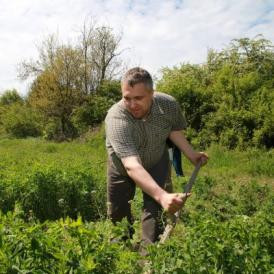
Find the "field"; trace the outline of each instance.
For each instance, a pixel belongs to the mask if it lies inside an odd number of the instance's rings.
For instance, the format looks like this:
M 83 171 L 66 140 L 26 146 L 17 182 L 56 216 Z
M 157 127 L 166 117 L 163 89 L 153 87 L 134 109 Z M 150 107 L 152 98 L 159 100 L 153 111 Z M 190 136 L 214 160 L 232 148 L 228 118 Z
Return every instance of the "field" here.
M 133 205 L 136 233 L 133 240 L 123 243 L 110 243 L 110 238 L 121 236 L 127 227 L 125 221 L 114 227 L 106 217 L 106 156 L 103 133 L 100 131 L 85 140 L 63 143 L 55 143 L 33 138 L 27 139 L 0 139 L 0 146 L 0 224 L 0 273 L 142 273 L 139 254 L 131 248 L 139 239 L 140 233 L 141 194 L 139 190 Z M 170 239 L 164 245 L 156 245 L 148 247 L 150 267 L 156 273 L 274 273 L 274 221 L 273 217 L 274 195 L 274 150 L 267 151 L 252 149 L 245 151 L 229 151 L 215 144 L 208 149 L 210 160 L 207 166 L 203 167 L 199 174 L 191 196 L 185 205 L 180 221 Z M 173 177 L 175 188 L 180 192 L 194 168 L 184 159 L 184 171 L 187 176 L 183 178 Z

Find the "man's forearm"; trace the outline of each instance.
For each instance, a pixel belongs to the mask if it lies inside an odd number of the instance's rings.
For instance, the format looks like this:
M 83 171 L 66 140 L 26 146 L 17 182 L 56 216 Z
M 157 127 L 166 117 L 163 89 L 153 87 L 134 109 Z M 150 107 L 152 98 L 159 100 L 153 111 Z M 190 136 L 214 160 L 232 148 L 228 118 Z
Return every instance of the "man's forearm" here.
M 128 170 L 127 169 L 127 173 L 142 190 L 153 198 L 160 204 L 161 196 L 166 193 L 165 192 L 154 180 L 148 172 L 147 172 L 141 165 Z
M 195 152 L 187 140 L 182 131 L 172 131 L 169 136 L 170 140 L 181 150 L 188 159 L 192 162 L 195 157 Z
M 136 156 L 130 156 L 125 158 L 121 159 L 124 166 L 128 174 L 141 189 L 150 196 L 163 207 L 163 209 L 168 211 L 171 213 L 175 213 L 183 204 L 187 196 L 182 194 L 176 193 L 168 193 L 157 184 L 151 176 L 144 168 L 141 163 L 139 158 Z
M 146 193 L 156 200 L 159 204 L 161 199 L 162 195 L 166 193 L 154 180 L 151 176 L 144 168 L 136 157 L 132 156 L 134 157 L 129 157 L 126 159 L 122 159 L 122 161 L 124 165 L 129 176 L 136 184 L 138 186 Z
M 182 131 L 172 131 L 169 136 L 170 140 L 179 148 L 194 165 L 196 165 L 200 162 L 202 162 L 202 166 L 206 164 L 208 159 L 208 155 L 204 152 L 200 152 L 194 151 L 192 147 L 187 140 L 184 135 Z

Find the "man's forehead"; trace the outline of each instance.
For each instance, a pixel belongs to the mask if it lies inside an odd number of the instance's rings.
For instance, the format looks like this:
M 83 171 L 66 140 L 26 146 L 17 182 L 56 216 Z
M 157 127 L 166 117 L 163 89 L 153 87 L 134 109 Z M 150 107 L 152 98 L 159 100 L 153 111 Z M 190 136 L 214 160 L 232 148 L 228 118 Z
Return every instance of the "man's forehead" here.
M 143 83 L 138 83 L 133 86 L 133 87 L 127 83 L 123 83 L 121 87 L 122 89 L 122 93 L 137 93 L 141 94 L 142 92 L 142 94 L 151 93 L 151 90 Z

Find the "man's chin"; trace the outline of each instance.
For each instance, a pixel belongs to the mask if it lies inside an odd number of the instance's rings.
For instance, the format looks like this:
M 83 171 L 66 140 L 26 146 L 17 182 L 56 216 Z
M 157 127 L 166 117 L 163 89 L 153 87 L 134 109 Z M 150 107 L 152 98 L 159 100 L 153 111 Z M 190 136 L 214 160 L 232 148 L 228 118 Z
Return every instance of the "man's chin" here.
M 131 112 L 132 116 L 137 119 L 141 119 L 143 117 L 142 113 L 136 112 L 137 113 Z

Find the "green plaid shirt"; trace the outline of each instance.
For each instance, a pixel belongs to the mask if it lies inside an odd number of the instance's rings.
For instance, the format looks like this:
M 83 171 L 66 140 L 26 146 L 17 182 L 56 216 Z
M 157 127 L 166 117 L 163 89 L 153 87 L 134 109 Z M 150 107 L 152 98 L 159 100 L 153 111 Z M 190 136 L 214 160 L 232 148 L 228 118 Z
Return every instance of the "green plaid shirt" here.
M 181 112 L 179 105 L 172 96 L 158 92 L 154 92 L 154 96 L 150 112 L 146 120 L 138 119 L 134 118 L 125 108 L 122 100 L 111 107 L 105 119 L 106 131 L 106 145 L 109 157 L 118 171 L 125 176 L 126 172 L 120 159 L 130 156 L 139 156 L 143 166 L 146 169 L 153 167 L 161 158 L 166 148 L 166 141 L 171 131 L 186 129 L 186 122 L 184 117 Z

